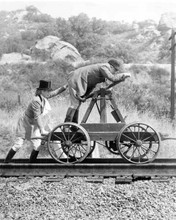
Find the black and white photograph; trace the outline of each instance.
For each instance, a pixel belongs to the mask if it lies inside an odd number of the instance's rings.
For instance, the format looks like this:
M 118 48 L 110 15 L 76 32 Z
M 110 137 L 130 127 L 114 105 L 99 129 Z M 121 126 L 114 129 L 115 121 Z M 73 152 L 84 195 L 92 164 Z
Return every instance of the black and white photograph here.
M 175 86 L 176 14 L 176 0 L 47 0 L 0 0 L 0 220 L 176 220 L 176 90 Z

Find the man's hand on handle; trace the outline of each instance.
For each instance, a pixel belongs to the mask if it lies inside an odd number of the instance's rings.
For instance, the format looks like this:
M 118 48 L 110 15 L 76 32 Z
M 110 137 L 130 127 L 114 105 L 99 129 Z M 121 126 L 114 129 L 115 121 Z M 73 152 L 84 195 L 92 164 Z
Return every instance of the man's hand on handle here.
M 124 81 L 126 78 L 131 77 L 131 73 L 122 73 L 121 79 L 117 81 L 112 83 L 105 88 L 106 90 L 109 89 L 114 86 Z

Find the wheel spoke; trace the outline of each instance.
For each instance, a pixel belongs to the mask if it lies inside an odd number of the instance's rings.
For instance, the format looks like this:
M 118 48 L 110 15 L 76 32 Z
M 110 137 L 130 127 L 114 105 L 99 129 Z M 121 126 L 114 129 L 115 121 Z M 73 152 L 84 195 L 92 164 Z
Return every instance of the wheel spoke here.
M 133 150 L 132 154 L 130 158 L 130 161 L 132 159 L 134 155 L 136 150 L 135 146 L 133 146 Z
M 137 138 L 139 141 L 140 137 L 140 127 L 138 125 L 138 133 L 137 134 L 138 138 Z
M 64 133 L 63 129 L 60 128 L 61 131 L 64 137 L 65 141 L 67 140 L 66 136 L 65 135 L 65 131 Z
M 142 140 L 141 134 L 141 132 L 143 137 L 145 130 L 140 124 L 139 122 L 138 127 L 138 140 Z M 142 132 L 143 132 L 143 133 L 142 134 Z
M 57 157 L 61 158 L 62 156 L 63 155 L 64 155 L 63 149 L 59 156 L 58 155 L 57 153 Z
M 86 152 L 86 149 L 82 147 L 78 144 L 75 143 L 74 145 L 70 150 L 71 152 L 71 149 L 73 153 L 76 158 L 76 153 L 80 154 L 80 157 L 83 156 L 84 152 Z M 74 150 L 74 151 L 73 152 L 73 150 Z
M 122 147 L 120 148 L 123 149 L 126 147 L 127 148 L 126 151 L 123 151 L 125 154 L 130 151 L 133 146 L 134 145 L 129 146 L 129 147 L 125 145 Z
M 70 134 L 69 129 L 70 131 L 70 125 L 66 127 L 68 127 L 68 132 L 67 133 L 68 137 L 67 140 L 70 140 Z
M 80 147 L 85 151 L 86 151 L 86 149 L 82 143 Z
M 151 148 L 149 152 L 153 154 L 154 155 L 158 152 L 156 151 L 155 151 L 152 149 Z
M 51 133 L 48 139 L 48 149 L 52 157 L 58 162 L 65 164 L 80 162 L 84 160 L 87 156 L 89 153 L 91 148 L 91 144 L 89 135 L 85 129 L 80 125 L 71 122 L 67 122 L 57 126 Z M 59 145 L 61 146 L 55 146 L 54 148 L 54 142 L 51 142 L 52 138 L 53 137 L 55 137 L 52 139 L 55 139 L 59 140 Z
M 84 149 L 82 145 L 78 145 L 80 156 L 83 156 L 84 154 L 85 151 L 86 153 L 85 147 Z
M 74 130 L 72 137 L 71 136 L 70 140 L 73 141 L 73 139 L 77 133 L 78 129 L 75 131 Z
M 148 160 L 150 159 L 146 153 L 144 156 L 142 155 L 141 159 L 147 158 L 145 160 L 149 161 Z
M 62 137 L 60 137 L 55 133 L 53 133 L 52 136 L 57 138 L 61 141 L 62 141 L 64 140 L 60 138 Z
M 142 143 L 141 150 L 143 150 L 144 153 L 147 153 L 148 149 L 148 147 L 146 150 L 146 146 L 143 144 Z
M 128 136 L 123 133 L 122 136 L 124 136 L 130 140 L 134 142 L 137 141 Z
M 77 138 L 73 139 L 71 138 L 70 140 L 73 142 L 75 142 L 82 139 L 81 138 L 79 135 Z
M 144 139 L 142 140 L 144 141 L 148 140 L 148 139 L 153 137 L 157 134 L 155 133 L 153 134 L 149 133 L 150 135 L 151 136 L 147 137 Z M 158 141 L 158 140 L 157 139 L 157 141 Z
M 132 124 L 128 125 L 121 130 L 119 135 L 118 136 L 118 142 L 117 144 L 118 150 L 121 156 L 128 161 L 134 163 L 145 163 L 153 161 L 156 157 L 159 150 L 160 144 L 160 140 L 159 136 L 152 127 L 143 123 L 134 123 L 136 124 Z M 128 147 L 129 143 L 123 143 L 124 140 L 128 140 L 128 142 L 132 142 L 133 145 L 129 146 Z M 129 132 L 129 134 L 127 133 L 125 132 Z
M 54 151 L 56 151 L 62 150 L 62 147 L 58 148 Z
M 75 145 L 77 144 L 73 144 L 68 150 L 68 155 L 71 155 L 72 152 L 72 156 L 75 157 L 76 153 L 76 150 Z
M 143 155 L 141 155 L 139 147 L 137 149 L 139 157 L 138 155 L 138 162 L 140 162 L 141 156 Z
M 135 136 L 133 131 L 132 130 L 130 126 L 129 130 L 130 129 L 133 136 L 134 136 L 135 140 L 137 140 L 136 136 Z M 134 130 L 135 130 L 135 129 L 134 128 Z
M 145 133 L 149 133 L 151 132 L 147 132 L 147 131 L 149 127 L 147 124 L 145 129 L 144 127 L 144 132 L 141 138 L 142 141 L 143 139 L 143 137 Z

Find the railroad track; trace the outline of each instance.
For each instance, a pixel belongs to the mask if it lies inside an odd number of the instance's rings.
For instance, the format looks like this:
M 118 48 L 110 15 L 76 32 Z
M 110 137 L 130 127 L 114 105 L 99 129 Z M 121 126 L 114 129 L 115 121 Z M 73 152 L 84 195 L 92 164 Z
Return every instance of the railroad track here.
M 53 159 L 41 159 L 43 158 L 37 160 L 37 162 L 33 164 L 28 163 L 28 159 L 16 159 L 12 160 L 12 163 L 5 164 L 1 158 L 0 163 L 0 177 L 43 177 L 43 176 L 47 177 L 51 180 L 56 180 L 61 179 L 67 177 L 76 177 L 80 176 L 84 177 L 88 177 L 90 181 L 98 181 L 103 178 L 110 177 L 115 177 L 118 182 L 130 182 L 136 180 L 142 179 L 165 180 L 166 178 L 175 177 L 176 175 L 176 159 L 157 159 L 152 163 L 148 164 L 138 165 L 125 162 L 123 159 L 107 158 L 109 159 L 99 158 L 89 158 L 85 159 L 82 163 L 74 164 L 68 164 L 68 165 L 56 163 Z

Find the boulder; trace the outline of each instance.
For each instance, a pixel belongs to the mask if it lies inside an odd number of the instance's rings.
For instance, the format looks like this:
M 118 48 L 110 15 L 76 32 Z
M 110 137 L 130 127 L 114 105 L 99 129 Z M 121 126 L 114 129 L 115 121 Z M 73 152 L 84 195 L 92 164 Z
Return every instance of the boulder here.
M 45 49 L 43 50 L 48 50 L 52 48 L 50 47 L 54 46 L 52 45 L 59 41 L 61 40 L 57 37 L 55 36 L 47 36 L 45 37 L 44 38 L 37 41 L 35 45 L 35 48 L 42 50 Z
M 35 49 L 43 51 L 46 51 L 49 55 L 50 59 L 51 59 L 54 61 L 61 60 L 72 63 L 76 62 L 80 62 L 83 61 L 83 60 L 77 49 L 72 45 L 70 43 L 63 41 L 61 41 L 58 37 L 54 36 L 47 36 L 37 41 L 33 49 L 35 50 Z

